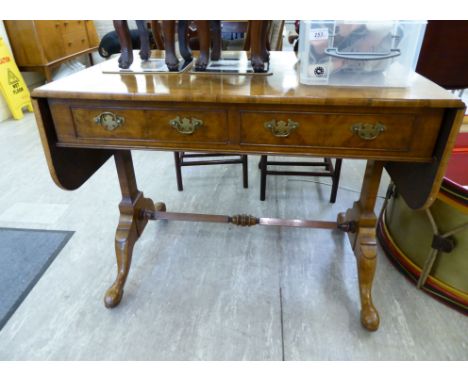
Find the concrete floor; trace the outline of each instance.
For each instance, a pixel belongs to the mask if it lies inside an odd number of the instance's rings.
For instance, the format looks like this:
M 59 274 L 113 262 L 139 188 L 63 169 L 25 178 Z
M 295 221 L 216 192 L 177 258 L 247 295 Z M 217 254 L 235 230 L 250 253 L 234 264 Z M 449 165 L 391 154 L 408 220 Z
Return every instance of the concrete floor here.
M 379 248 L 374 300 L 381 314 L 380 330 L 370 334 L 359 324 L 359 301 L 355 260 L 348 241 L 343 234 L 320 230 L 261 227 L 245 228 L 205 223 L 150 222 L 135 248 L 132 267 L 121 306 L 113 310 L 104 309 L 103 294 L 115 277 L 114 233 L 118 220 L 119 189 L 114 162 L 109 160 L 79 191 L 65 192 L 54 185 L 49 175 L 33 117 L 28 113 L 23 120 L 0 123 L 0 226 L 77 231 L 0 333 L 0 360 L 468 360 L 468 319 L 417 290 L 394 269 Z M 329 205 L 330 180 L 295 177 L 268 177 L 267 201 L 259 202 L 258 157 L 249 156 L 250 189 L 242 189 L 240 165 L 183 168 L 185 191 L 177 193 L 172 153 L 139 151 L 133 153 L 139 188 L 155 201 L 165 201 L 169 210 L 227 214 L 248 213 L 258 216 L 333 219 L 357 198 L 364 167 L 364 161 L 345 160 L 337 204 Z M 379 193 L 383 197 L 388 180 L 385 176 Z

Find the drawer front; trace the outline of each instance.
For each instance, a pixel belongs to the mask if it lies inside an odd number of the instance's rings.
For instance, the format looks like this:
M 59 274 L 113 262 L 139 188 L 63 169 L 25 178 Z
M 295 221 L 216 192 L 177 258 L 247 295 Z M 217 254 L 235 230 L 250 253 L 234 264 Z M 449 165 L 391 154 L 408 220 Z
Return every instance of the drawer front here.
M 63 35 L 62 35 L 65 54 L 68 55 L 83 51 L 89 47 L 89 43 L 86 29 L 86 25 L 84 21 L 78 20 L 72 20 L 68 21 L 64 21 L 62 27 Z
M 305 112 L 301 113 L 278 111 L 258 112 L 244 111 L 241 114 L 241 144 L 247 145 L 294 146 L 326 148 L 345 148 L 349 150 L 380 151 L 384 152 L 395 151 L 408 151 L 414 148 L 413 142 L 418 138 L 417 130 L 418 114 L 370 114 L 328 113 L 324 112 L 316 113 Z M 421 149 L 427 154 L 432 150 L 437 134 L 437 129 L 424 137 L 422 141 L 429 141 L 421 145 Z
M 36 27 L 37 33 L 39 37 L 41 49 L 43 50 L 45 57 L 45 62 L 41 62 L 44 64 L 61 58 L 65 55 L 65 51 L 62 38 L 63 34 L 62 24 L 56 20 L 38 20 L 34 22 Z
M 131 140 L 140 141 L 142 140 L 166 142 L 217 143 L 225 143 L 229 140 L 227 116 L 225 110 L 209 110 L 147 109 L 88 108 L 71 107 L 75 137 L 79 139 L 90 139 L 102 141 Z
M 88 40 L 86 35 L 82 36 L 81 36 L 71 33 L 72 34 L 67 34 L 63 35 L 63 40 L 65 53 L 66 55 L 70 55 L 88 49 L 89 45 Z
M 86 26 L 85 21 L 81 20 L 62 20 L 61 23 L 62 30 L 64 34 L 74 34 L 81 37 L 85 37 L 87 35 L 86 30 Z

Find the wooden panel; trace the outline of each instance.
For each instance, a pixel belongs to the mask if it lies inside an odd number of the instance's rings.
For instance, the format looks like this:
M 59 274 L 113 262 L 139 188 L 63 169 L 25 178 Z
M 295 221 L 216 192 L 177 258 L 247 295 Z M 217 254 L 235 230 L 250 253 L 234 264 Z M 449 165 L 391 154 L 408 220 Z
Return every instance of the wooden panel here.
M 63 41 L 65 53 L 67 55 L 71 55 L 82 51 L 88 48 L 89 46 L 87 35 L 84 30 L 85 34 L 72 33 L 68 33 L 63 35 Z
M 72 190 L 76 189 L 86 182 L 107 160 L 114 152 L 110 150 L 76 149 L 64 149 L 56 146 L 57 139 L 52 118 L 47 100 L 39 100 L 33 99 L 34 110 L 37 124 L 44 151 L 51 176 L 55 183 L 60 187 L 67 190 Z
M 327 148 L 342 148 L 348 150 L 370 151 L 368 152 L 382 151 L 383 155 L 398 152 L 405 156 L 430 157 L 436 140 L 442 113 L 432 113 L 424 116 L 424 121 L 421 120 L 422 114 L 406 113 L 390 113 L 386 112 L 362 114 L 329 112 L 307 113 L 295 113 L 280 111 L 257 112 L 244 110 L 241 114 L 241 143 L 245 145 L 276 146 L 301 146 Z M 372 140 L 365 140 L 352 131 L 352 127 L 358 123 L 367 124 L 380 124 L 385 126 L 385 130 Z M 272 120 L 286 122 L 290 120 L 300 125 L 286 137 L 278 137 L 265 127 L 265 123 Z
M 434 201 L 437 196 L 447 165 L 453 147 L 465 113 L 465 109 L 450 109 L 445 112 L 436 146 L 433 152 L 433 160 L 429 163 L 425 164 L 413 163 L 387 163 L 385 167 L 408 206 L 414 209 L 420 209 L 429 207 Z
M 166 109 L 162 108 L 134 109 L 130 110 L 112 107 L 90 108 L 71 107 L 71 111 L 76 138 L 90 138 L 102 141 L 119 139 L 132 140 L 144 140 L 168 142 L 215 143 L 228 142 L 228 125 L 226 112 L 222 110 L 215 110 L 205 111 L 185 109 Z M 191 134 L 183 134 L 177 131 L 169 122 L 178 116 L 203 120 L 203 125 Z M 95 123 L 95 118 L 105 112 L 111 112 L 124 118 L 124 123 L 112 132 Z
M 67 55 L 71 55 L 82 51 L 88 48 L 89 46 L 87 31 L 85 22 L 81 20 L 69 20 L 67 21 L 63 21 L 63 27 L 62 25 L 63 33 L 62 37 L 65 53 Z
M 331 112 L 329 108 L 320 108 L 311 112 L 290 111 L 288 106 L 285 110 L 254 111 L 256 106 L 246 105 L 205 105 L 187 104 L 175 109 L 164 103 L 159 104 L 116 102 L 100 105 L 93 102 L 70 102 L 66 100 L 51 100 L 49 102 L 57 133 L 59 145 L 74 147 L 89 147 L 93 146 L 119 148 L 127 147 L 178 150 L 194 150 L 219 152 L 268 153 L 340 157 L 347 158 L 367 158 L 399 161 L 432 162 L 433 150 L 440 128 L 443 110 L 396 109 L 382 110 L 366 114 L 362 109 L 346 108 L 342 111 L 335 107 L 336 113 Z M 354 135 L 349 128 L 349 121 L 359 117 L 359 121 L 368 122 L 373 118 L 386 123 L 387 130 L 373 141 L 366 141 Z M 301 122 L 301 126 L 288 137 L 284 138 L 275 137 L 263 125 L 263 121 L 275 118 L 291 118 Z M 182 135 L 169 125 L 169 121 L 177 116 L 186 117 L 193 117 L 204 120 L 204 126 L 191 135 Z M 110 132 L 95 122 L 95 117 L 106 111 L 125 118 L 125 124 Z
M 43 55 L 39 40 L 35 30 L 34 21 L 30 20 L 5 20 L 4 23 L 17 65 L 21 67 L 27 65 L 40 65 L 46 62 L 45 56 Z
M 61 22 L 63 26 L 63 33 L 66 34 L 75 34 L 79 36 L 85 36 L 86 34 L 86 26 L 84 21 L 80 20 L 63 20 Z
M 156 149 L 178 151 L 194 150 L 215 152 L 302 155 L 368 159 L 387 162 L 386 168 L 401 190 L 408 204 L 414 208 L 428 207 L 436 194 L 446 166 L 446 161 L 454 143 L 452 137 L 460 127 L 465 106 L 460 99 L 421 76 L 415 75 L 410 88 L 341 88 L 325 86 L 307 86 L 299 84 L 296 57 L 290 52 L 271 52 L 271 67 L 274 74 L 270 76 L 221 76 L 201 74 L 159 75 L 133 75 L 105 74 L 100 64 L 34 90 L 33 97 L 47 97 L 57 136 L 56 147 L 108 149 Z M 260 118 L 267 115 L 272 119 L 287 118 L 300 118 L 307 131 L 290 144 L 277 143 L 275 137 L 269 136 Z M 169 112 L 192 113 L 194 117 L 203 119 L 205 113 L 211 113 L 214 126 L 209 122 L 209 131 L 198 130 L 193 136 L 176 136 L 174 131 L 161 129 L 167 126 Z M 105 111 L 136 113 L 138 122 L 128 130 L 96 133 L 89 119 L 95 116 L 90 111 L 98 113 Z M 388 128 L 373 142 L 360 142 L 349 131 L 349 124 L 355 116 L 361 117 L 358 122 L 368 122 L 375 117 Z M 88 110 L 82 116 L 87 122 L 73 118 L 72 110 Z M 128 113 L 127 130 L 134 115 Z M 391 162 L 412 162 L 398 165 Z M 156 58 L 161 52 L 153 52 Z
M 88 39 L 89 45 L 89 47 L 98 47 L 99 45 L 100 40 L 95 28 L 94 22 L 91 20 L 85 20 L 86 31 Z
M 137 75 L 103 74 L 104 66 L 117 65 L 117 57 L 59 81 L 55 81 L 34 90 L 33 96 L 40 97 L 100 100 L 178 102 L 240 104 L 280 106 L 288 105 L 295 106 L 348 106 L 370 108 L 383 107 L 433 108 L 464 107 L 460 99 L 421 76 L 415 75 L 411 87 L 405 88 L 387 88 L 312 86 L 299 84 L 297 59 L 293 52 L 279 52 L 271 51 L 270 56 L 270 66 L 273 76 L 236 76 L 226 75 L 222 76 L 186 73 L 178 75 Z M 223 52 L 228 57 L 242 56 L 246 52 Z M 153 57 L 162 57 L 164 52 L 152 51 Z
M 61 21 L 57 20 L 38 20 L 40 21 L 35 21 L 35 25 L 44 54 L 46 59 L 46 63 L 52 61 L 59 59 L 65 55 L 65 51 L 62 38 L 63 30 L 63 26 Z
M 42 72 L 46 66 L 53 66 L 58 64 L 65 59 L 72 58 L 80 53 L 97 47 L 99 43 L 98 37 L 92 21 L 78 20 L 12 20 L 4 22 L 7 30 L 15 59 L 20 69 L 27 70 L 39 70 Z
M 468 87 L 468 72 L 466 69 L 468 66 L 468 40 L 464 37 L 468 35 L 468 20 L 429 20 L 426 29 L 417 65 L 416 71 L 426 77 L 443 87 L 454 89 L 460 89 Z

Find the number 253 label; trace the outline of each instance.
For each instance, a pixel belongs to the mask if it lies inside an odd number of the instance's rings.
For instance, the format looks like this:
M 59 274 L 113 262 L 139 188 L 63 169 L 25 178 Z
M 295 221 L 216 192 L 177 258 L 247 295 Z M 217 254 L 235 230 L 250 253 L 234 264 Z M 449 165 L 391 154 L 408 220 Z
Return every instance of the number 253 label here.
M 311 29 L 310 34 L 310 40 L 321 40 L 328 39 L 328 28 L 314 28 L 316 29 Z

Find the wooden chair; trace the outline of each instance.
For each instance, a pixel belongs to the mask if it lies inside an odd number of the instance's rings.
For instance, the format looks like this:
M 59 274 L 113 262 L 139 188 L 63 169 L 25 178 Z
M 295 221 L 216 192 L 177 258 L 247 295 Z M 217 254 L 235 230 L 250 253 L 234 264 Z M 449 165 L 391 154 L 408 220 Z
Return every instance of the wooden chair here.
M 336 199 L 340 176 L 341 171 L 342 159 L 336 159 L 334 167 L 331 158 L 325 158 L 320 161 L 301 161 L 297 162 L 271 161 L 268 160 L 268 156 L 262 155 L 260 160 L 259 167 L 261 171 L 260 196 L 260 200 L 263 201 L 266 199 L 266 179 L 267 175 L 292 175 L 309 176 L 332 177 L 332 186 L 330 198 L 330 203 L 335 203 Z M 269 166 L 297 166 L 313 168 L 319 167 L 323 167 L 323 170 L 319 171 L 300 171 L 272 170 L 267 167 Z M 276 41 L 276 45 L 271 44 L 279 50 L 280 50 L 282 45 L 282 38 L 276 37 L 274 41 Z M 272 24 L 269 34 L 275 29 L 275 24 Z M 282 34 L 283 25 L 280 25 Z
M 213 154 L 215 153 L 196 153 L 174 152 L 175 165 L 178 191 L 183 191 L 182 170 L 181 172 L 182 167 L 187 166 L 207 165 L 230 164 L 242 164 L 243 180 L 243 187 L 248 189 L 248 160 L 247 155 Z M 231 159 L 205 159 L 208 158 L 214 158 L 225 157 L 235 157 Z M 199 159 L 192 160 L 192 158 L 203 158 Z
M 177 186 L 179 191 L 183 191 L 182 171 L 182 167 L 187 166 L 225 164 L 242 164 L 243 178 L 243 187 L 248 189 L 248 162 L 247 155 L 239 155 L 199 153 L 174 152 L 175 167 L 177 180 Z M 282 33 L 284 25 L 284 21 L 273 21 L 270 26 L 268 32 L 268 42 L 271 50 L 281 50 L 282 42 Z M 248 27 L 245 22 L 238 21 L 234 22 L 221 22 L 221 32 L 236 33 L 246 33 L 247 35 L 245 39 L 249 44 L 250 40 Z M 247 46 L 244 42 L 244 49 Z M 218 159 L 223 156 L 225 159 Z M 229 160 L 225 158 L 231 157 Z M 217 159 L 210 159 L 212 158 L 219 158 Z
M 332 186 L 330 198 L 330 203 L 335 203 L 336 199 L 340 176 L 341 171 L 342 159 L 336 159 L 334 166 L 330 158 L 325 158 L 321 161 L 286 162 L 282 161 L 268 161 L 268 157 L 266 155 L 262 155 L 260 160 L 259 167 L 261 171 L 260 200 L 264 201 L 266 197 L 266 179 L 267 175 L 292 175 L 309 176 L 332 177 Z M 318 167 L 323 167 L 323 171 L 286 171 L 272 170 L 268 169 L 268 166 L 301 166 L 317 168 Z

